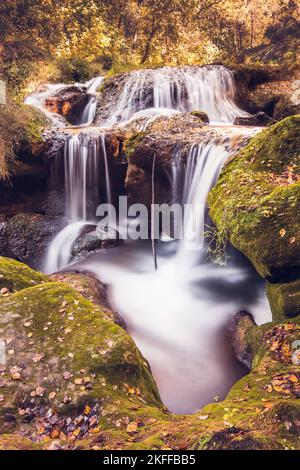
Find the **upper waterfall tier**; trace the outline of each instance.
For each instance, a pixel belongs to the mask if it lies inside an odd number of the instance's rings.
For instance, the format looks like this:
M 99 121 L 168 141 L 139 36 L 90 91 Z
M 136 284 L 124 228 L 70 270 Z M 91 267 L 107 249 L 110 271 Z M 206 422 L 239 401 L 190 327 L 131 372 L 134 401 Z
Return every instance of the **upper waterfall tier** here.
M 173 110 L 179 112 L 189 112 L 195 110 L 200 110 L 206 112 L 212 122 L 233 123 L 236 117 L 249 115 L 235 104 L 235 86 L 233 73 L 223 66 L 211 65 L 202 67 L 166 67 L 158 69 L 146 69 L 115 77 L 107 81 L 99 101 L 96 122 L 109 127 L 117 123 L 129 121 L 135 114 L 145 110 L 166 112 L 166 110 Z

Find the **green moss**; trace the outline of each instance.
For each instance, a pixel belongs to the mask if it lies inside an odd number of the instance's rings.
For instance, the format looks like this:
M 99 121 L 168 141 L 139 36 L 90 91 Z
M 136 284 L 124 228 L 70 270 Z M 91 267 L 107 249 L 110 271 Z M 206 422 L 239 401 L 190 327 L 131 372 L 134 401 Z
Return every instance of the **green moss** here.
M 199 110 L 195 110 L 190 113 L 191 115 L 201 119 L 204 123 L 209 123 L 209 118 L 207 114 L 207 113 L 204 112 Z
M 41 446 L 37 443 L 33 443 L 32 441 L 25 437 L 13 435 L 8 435 L 4 434 L 0 436 L 0 449 L 1 451 L 12 450 L 39 450 Z
M 145 132 L 136 132 L 128 139 L 125 142 L 125 151 L 127 159 L 130 159 L 136 148 L 139 146 L 146 134 Z
M 27 105 L 10 103 L 7 105 L 0 105 L 0 181 L 10 178 L 10 164 L 17 158 L 21 158 L 25 155 L 34 156 L 38 151 L 39 146 L 43 143 L 42 131 L 50 123 L 43 113 Z
M 57 60 L 57 64 L 59 71 L 59 77 L 58 81 L 60 81 L 63 83 L 72 83 L 76 82 L 83 83 L 87 81 L 95 76 L 95 66 L 92 66 L 92 64 L 86 60 L 78 58 L 72 58 L 64 59 L 66 58 Z M 100 66 L 98 73 L 99 75 Z
M 161 406 L 159 395 L 146 360 L 142 357 L 133 341 L 125 331 L 111 321 L 108 314 L 65 284 L 50 282 L 22 290 L 2 299 L 0 305 L 1 339 L 14 338 L 9 347 L 15 351 L 12 358 L 8 357 L 7 370 L 3 377 L 5 384 L 0 391 L 5 397 L 0 414 L 16 408 L 20 394 L 29 398 L 29 393 L 39 385 L 42 373 L 44 377 L 42 385 L 46 390 L 45 395 L 54 390 L 59 390 L 55 403 L 62 401 L 66 393 L 72 397 L 72 406 L 80 409 L 80 403 L 102 399 L 109 403 L 117 397 L 127 397 L 129 390 L 139 390 L 138 397 L 149 403 Z M 64 381 L 63 374 L 67 370 L 74 377 L 71 381 L 84 375 L 92 377 L 92 389 L 81 390 L 82 383 L 70 386 L 69 381 Z M 20 381 L 11 381 L 9 369 L 18 363 L 22 356 L 22 363 L 26 365 L 22 370 Z M 37 354 L 42 354 L 44 360 L 32 366 L 32 357 Z
M 296 377 L 300 370 L 291 361 L 292 342 L 299 337 L 300 317 L 287 324 L 271 323 L 260 327 L 242 324 L 246 330 L 243 340 L 252 351 L 254 358 L 252 371 L 235 384 L 224 401 L 209 405 L 193 415 L 181 416 L 170 413 L 162 406 L 156 386 L 147 363 L 126 331 L 114 324 L 107 309 L 97 306 L 63 282 L 47 282 L 31 287 L 24 288 L 32 277 L 32 271 L 27 268 L 30 275 L 21 281 L 22 290 L 0 299 L 0 335 L 13 353 L 7 354 L 7 367 L 1 371 L 0 410 L 1 433 L 0 440 L 0 449 L 18 449 L 51 448 L 58 443 L 50 440 L 49 435 L 53 429 L 60 436 L 59 444 L 62 448 L 101 449 L 176 449 L 286 449 L 299 448 L 299 440 L 296 432 L 299 415 L 299 406 L 296 400 L 297 386 Z M 78 423 L 73 429 L 81 431 L 82 424 L 87 422 L 83 417 L 86 405 L 97 406 L 97 428 L 76 436 L 69 431 L 67 422 Z M 17 278 L 23 265 L 14 261 L 2 258 L 8 278 Z M 36 444 L 18 435 L 22 429 L 29 436 L 42 441 Z M 274 389 L 274 380 L 279 376 L 283 376 L 283 388 Z M 17 365 L 20 377 L 11 377 Z M 130 431 L 128 423 L 136 423 L 136 430 Z M 42 395 L 36 394 L 37 386 L 44 389 Z M 56 420 L 54 425 L 48 419 L 54 414 Z M 7 415 L 16 417 L 14 421 L 4 419 Z M 72 438 L 66 441 L 61 432 Z M 13 285 L 20 281 L 13 279 Z
M 0 288 L 7 288 L 12 292 L 31 287 L 36 284 L 40 284 L 47 281 L 47 277 L 33 270 L 24 264 L 8 258 L 0 257 Z
M 291 282 L 275 284 L 267 283 L 267 294 L 271 307 L 273 314 L 273 318 L 278 321 L 283 320 L 287 318 L 292 318 L 300 315 L 300 280 L 298 280 Z
M 245 254 L 263 277 L 276 276 L 276 271 L 300 264 L 300 184 L 299 180 L 300 170 L 299 148 L 300 142 L 300 115 L 287 119 L 262 132 L 252 139 L 247 147 L 240 152 L 225 168 L 216 186 L 209 195 L 210 214 L 218 229 L 226 234 L 234 246 Z

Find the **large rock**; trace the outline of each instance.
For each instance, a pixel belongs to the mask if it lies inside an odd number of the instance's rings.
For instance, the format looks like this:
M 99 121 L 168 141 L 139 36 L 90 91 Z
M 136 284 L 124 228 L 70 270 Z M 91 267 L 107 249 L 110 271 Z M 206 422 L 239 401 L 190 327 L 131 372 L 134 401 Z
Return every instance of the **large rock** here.
M 56 92 L 54 95 L 47 98 L 45 104 L 46 109 L 51 112 L 64 116 L 71 124 L 77 124 L 79 121 L 83 110 L 90 98 L 87 92 L 86 88 L 77 86 L 67 86 L 69 87 L 64 87 Z
M 253 348 L 250 348 L 246 340 L 246 335 L 248 330 L 256 325 L 252 315 L 247 312 L 239 312 L 232 319 L 230 327 L 232 343 L 235 354 L 239 361 L 244 365 L 250 370 L 252 365 L 253 357 Z
M 273 282 L 280 283 L 299 278 L 300 264 L 300 163 L 299 155 L 300 134 L 300 115 L 287 119 L 262 132 L 252 139 L 248 146 L 239 153 L 233 161 L 226 166 L 216 186 L 209 195 L 210 215 L 221 233 L 229 238 L 232 244 L 249 258 L 261 276 L 269 279 Z M 299 305 L 294 304 L 293 309 L 298 313 Z
M 276 121 L 269 116 L 265 113 L 265 112 L 261 111 L 253 115 L 252 115 L 248 117 L 237 117 L 234 122 L 234 125 L 249 126 L 251 126 L 264 127 L 275 123 Z
M 111 309 L 107 293 L 107 287 L 100 280 L 85 272 L 73 271 L 64 271 L 62 272 L 56 273 L 49 276 L 49 280 L 56 282 L 63 282 L 67 284 L 93 303 L 101 307 L 104 312 L 107 313 L 114 322 L 126 330 L 126 325 L 123 319 L 116 312 Z
M 299 80 L 285 75 L 284 77 L 279 76 L 278 78 L 270 79 L 263 83 L 261 83 L 250 89 L 244 98 L 244 108 L 251 113 L 264 112 L 268 115 L 277 120 L 281 120 L 286 117 L 295 115 L 300 113 L 299 90 Z
M 33 267 L 40 267 L 43 260 L 50 241 L 59 230 L 61 222 L 57 217 L 48 217 L 40 214 L 20 213 L 0 224 L 0 256 L 6 256 L 31 265 Z
M 296 317 L 296 316 L 300 315 L 300 278 L 290 282 L 280 283 L 267 283 L 267 294 L 270 304 L 274 319 L 279 321 Z
M 7 342 L 6 363 L 1 365 L 1 389 L 0 420 L 2 433 L 14 430 L 33 436 L 38 440 L 49 435 L 53 438 L 65 435 L 69 437 L 84 437 L 102 427 L 103 419 L 109 421 L 118 410 L 115 402 L 122 397 L 127 401 L 130 395 L 135 396 L 138 403 L 142 402 L 161 407 L 159 396 L 148 365 L 137 349 L 134 343 L 124 330 L 113 322 L 114 314 L 107 309 L 95 305 L 66 283 L 48 281 L 42 284 L 27 288 L 9 295 L 2 296 L 0 303 L 1 340 Z M 28 283 L 32 276 L 29 272 Z M 2 261 L 0 257 L 0 273 Z
M 71 253 L 73 257 L 77 257 L 86 256 L 92 252 L 96 252 L 102 249 L 118 246 L 121 242 L 120 237 L 118 233 L 115 229 L 109 228 L 106 230 L 96 225 L 86 225 L 73 243 L 71 249 Z
M 146 131 L 138 132 L 134 133 L 125 143 L 125 149 L 128 161 L 128 169 L 126 179 L 126 187 L 129 197 L 130 203 L 141 203 L 150 208 L 152 200 L 152 178 L 153 160 L 155 155 L 155 203 L 157 204 L 174 202 L 172 190 L 173 176 L 173 171 L 175 167 L 179 167 L 185 164 L 192 146 L 198 143 L 205 142 L 223 137 L 223 130 L 220 128 L 214 128 L 208 127 L 198 115 L 193 113 L 187 113 L 185 114 L 179 114 L 172 117 L 161 117 L 148 126 Z M 179 198 L 183 188 L 178 188 Z

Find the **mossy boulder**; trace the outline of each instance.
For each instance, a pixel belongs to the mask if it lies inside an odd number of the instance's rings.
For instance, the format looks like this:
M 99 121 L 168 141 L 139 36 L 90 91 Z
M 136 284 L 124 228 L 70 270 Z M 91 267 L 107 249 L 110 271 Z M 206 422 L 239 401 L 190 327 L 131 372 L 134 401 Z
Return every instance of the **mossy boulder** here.
M 18 291 L 47 281 L 47 277 L 33 270 L 26 265 L 8 258 L 0 257 L 0 288 L 3 289 L 7 288 L 11 292 Z
M 284 120 L 268 129 L 264 130 L 251 140 L 248 146 L 239 153 L 225 168 L 216 186 L 211 192 L 208 199 L 211 217 L 219 230 L 227 235 L 233 245 L 247 256 L 253 264 L 261 276 L 274 279 L 279 281 L 288 277 L 291 270 L 300 265 L 300 159 L 299 155 L 300 141 L 300 116 L 295 116 Z
M 300 279 L 296 279 L 296 280 L 292 282 L 280 283 L 267 283 L 267 294 L 270 304 L 274 320 L 281 320 L 295 317 L 300 315 Z
M 80 415 L 88 404 L 94 422 L 99 424 L 100 408 L 112 406 L 114 400 L 118 396 L 127 395 L 131 389 L 144 401 L 160 406 L 159 396 L 148 366 L 131 339 L 124 330 L 112 322 L 110 316 L 65 284 L 49 282 L 33 287 L 27 288 L 2 299 L 0 306 L 1 339 L 7 343 L 7 364 L 2 368 L 1 407 L 0 413 L 3 430 L 15 429 L 25 423 L 36 423 L 42 417 L 45 425 L 41 434 L 50 435 L 56 428 L 68 432 L 67 416 L 71 408 L 76 415 Z M 91 426 L 84 426 L 80 433 L 86 434 Z M 51 419 L 54 412 L 55 420 Z

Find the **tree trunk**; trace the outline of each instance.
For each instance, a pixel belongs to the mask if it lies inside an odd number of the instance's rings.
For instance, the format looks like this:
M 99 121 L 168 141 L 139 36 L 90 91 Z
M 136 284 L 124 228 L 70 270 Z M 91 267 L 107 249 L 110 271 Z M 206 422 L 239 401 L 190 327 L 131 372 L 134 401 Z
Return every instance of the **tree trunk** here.
M 153 20 L 150 32 L 146 42 L 146 46 L 141 60 L 141 64 L 144 64 L 148 59 L 150 55 L 151 48 L 151 44 L 156 32 L 156 24 L 154 18 Z

